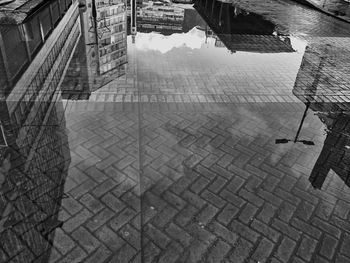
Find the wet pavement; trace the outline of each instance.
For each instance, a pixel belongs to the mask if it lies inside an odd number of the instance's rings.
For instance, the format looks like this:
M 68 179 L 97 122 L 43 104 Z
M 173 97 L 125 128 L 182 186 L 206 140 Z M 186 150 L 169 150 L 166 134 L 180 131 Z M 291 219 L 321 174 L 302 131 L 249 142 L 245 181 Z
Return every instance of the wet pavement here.
M 350 2 L 347 0 L 296 0 L 299 2 L 316 8 L 323 12 L 324 12 L 337 18 L 341 19 L 345 21 L 350 22 Z
M 111 2 L 105 5 L 98 1 L 66 4 L 66 10 L 49 31 L 41 25 L 42 42 L 36 45 L 35 25 L 29 30 L 24 20 L 16 39 L 17 26 L 2 24 L 0 43 L 2 58 L 0 65 L 1 86 L 0 183 L 0 262 L 92 262 L 275 262 L 350 262 L 350 135 L 349 94 L 350 74 L 350 24 L 291 1 L 282 0 L 266 1 L 237 0 L 231 1 L 199 0 L 187 5 L 156 2 Z M 55 14 L 54 2 L 47 13 L 44 6 L 39 14 Z

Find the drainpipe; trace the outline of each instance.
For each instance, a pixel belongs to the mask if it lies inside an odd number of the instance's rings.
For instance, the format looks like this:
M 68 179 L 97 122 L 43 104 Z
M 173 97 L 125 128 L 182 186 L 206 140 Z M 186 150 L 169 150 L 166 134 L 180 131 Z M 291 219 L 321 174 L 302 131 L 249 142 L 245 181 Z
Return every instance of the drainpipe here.
M 92 11 L 93 23 L 95 34 L 95 47 L 96 57 L 98 58 L 97 61 L 96 65 L 97 69 L 96 68 L 97 75 L 100 75 L 100 63 L 99 46 L 98 37 L 97 20 L 97 13 L 95 0 L 92 0 Z

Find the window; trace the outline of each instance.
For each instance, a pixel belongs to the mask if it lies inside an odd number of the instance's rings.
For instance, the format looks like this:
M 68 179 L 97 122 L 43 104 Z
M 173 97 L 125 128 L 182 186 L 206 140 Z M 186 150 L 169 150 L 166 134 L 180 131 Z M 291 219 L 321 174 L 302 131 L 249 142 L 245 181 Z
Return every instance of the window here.
M 28 61 L 28 58 L 26 50 L 25 44 L 22 40 L 18 26 L 9 26 L 7 27 L 3 27 L 2 32 L 4 44 L 4 48 L 8 59 L 9 70 L 11 79 L 15 78 L 19 72 Z
M 51 21 L 50 13 L 48 8 L 45 8 L 40 14 L 40 22 L 44 35 L 45 39 L 49 33 L 50 32 L 52 28 Z
M 62 14 L 67 10 L 66 1 L 64 0 L 59 0 L 60 12 Z
M 52 10 L 52 20 L 55 25 L 58 21 L 60 16 L 60 12 L 59 8 L 58 1 L 54 1 L 51 6 Z

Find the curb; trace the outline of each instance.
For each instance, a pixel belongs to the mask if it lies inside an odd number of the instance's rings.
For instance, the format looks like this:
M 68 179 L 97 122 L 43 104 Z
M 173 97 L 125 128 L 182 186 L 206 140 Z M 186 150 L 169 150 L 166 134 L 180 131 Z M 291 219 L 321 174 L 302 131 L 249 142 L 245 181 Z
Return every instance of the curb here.
M 350 17 L 347 19 L 343 18 L 332 13 L 322 8 L 317 5 L 316 5 L 310 1 L 306 0 L 294 0 L 294 1 L 308 6 L 322 12 L 323 13 L 338 19 L 348 23 L 350 23 Z

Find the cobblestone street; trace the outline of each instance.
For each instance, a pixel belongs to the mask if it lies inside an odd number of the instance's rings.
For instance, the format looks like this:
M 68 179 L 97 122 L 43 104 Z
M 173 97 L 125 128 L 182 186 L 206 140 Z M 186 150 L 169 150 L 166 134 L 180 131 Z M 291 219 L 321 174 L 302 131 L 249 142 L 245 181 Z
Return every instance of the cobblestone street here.
M 14 123 L 16 104 L 24 86 L 15 87 L 1 104 L 1 128 L 4 139 L 0 146 L 11 149 L 0 153 L 0 193 L 0 262 L 39 263 L 141 263 L 151 262 L 178 263 L 206 262 L 215 263 L 282 263 L 325 262 L 350 263 L 350 90 L 350 24 L 290 0 L 271 0 L 267 1 L 235 0 L 225 3 L 214 0 L 199 0 L 187 7 L 187 30 L 169 33 L 163 28 L 157 33 L 137 28 L 138 33 L 132 34 L 132 26 L 125 41 L 127 62 L 123 73 L 110 79 L 92 78 L 96 64 L 88 64 L 85 73 L 93 90 L 89 93 L 79 81 L 69 93 L 69 81 L 78 78 L 72 69 L 83 71 L 78 55 L 72 54 L 66 78 L 57 82 L 57 89 L 50 96 L 50 80 L 43 101 L 49 116 L 37 125 L 34 113 L 30 113 L 21 126 Z M 34 141 L 29 148 L 29 129 L 37 126 L 45 128 L 31 135 Z M 93 42 L 81 46 L 94 53 Z M 232 24 L 220 16 L 224 13 L 233 19 Z M 5 161 L 8 159 L 12 166 L 6 170 Z M 82 51 L 77 40 L 76 53 Z M 19 83 L 29 82 L 21 76 Z M 247 17 L 239 21 L 240 13 Z

